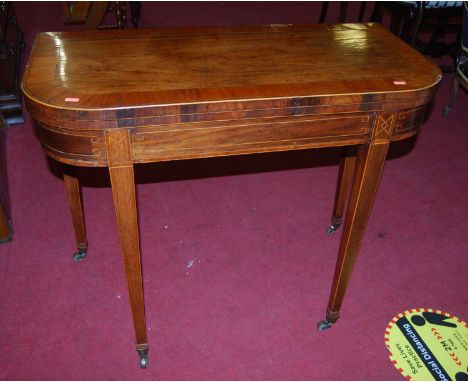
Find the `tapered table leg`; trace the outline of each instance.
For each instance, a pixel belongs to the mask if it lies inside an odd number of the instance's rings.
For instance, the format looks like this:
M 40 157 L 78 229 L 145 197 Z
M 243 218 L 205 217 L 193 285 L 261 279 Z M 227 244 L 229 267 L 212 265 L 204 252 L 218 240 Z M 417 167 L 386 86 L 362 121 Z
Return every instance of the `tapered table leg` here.
M 343 155 L 340 161 L 339 173 L 338 178 L 335 196 L 335 199 L 332 217 L 331 219 L 332 225 L 327 229 L 327 233 L 330 235 L 339 228 L 342 223 L 342 220 L 347 198 L 351 184 L 352 179 L 354 172 L 355 154 L 351 148 L 345 148 L 343 151 Z
M 380 143 L 373 143 L 369 145 L 363 145 L 358 148 L 355 174 L 345 220 L 334 276 L 331 292 L 326 314 L 326 321 L 321 321 L 318 325 L 319 330 L 326 329 L 339 318 L 342 303 L 352 272 L 363 236 L 372 205 L 375 194 L 377 190 L 389 145 L 388 141 L 383 141 Z
M 79 181 L 75 167 L 63 165 L 63 174 L 66 192 L 73 223 L 78 251 L 73 255 L 74 261 L 79 261 L 86 257 L 87 253 L 87 240 L 84 216 L 81 192 Z
M 131 161 L 130 138 L 128 130 L 121 129 L 109 132 L 106 137 L 106 141 L 109 164 L 109 170 L 114 204 L 119 236 L 126 275 L 127 284 L 131 305 L 136 338 L 136 349 L 140 356 L 140 367 L 145 368 L 147 364 L 147 355 L 148 351 L 143 287 L 140 252 L 134 173 L 133 165 Z

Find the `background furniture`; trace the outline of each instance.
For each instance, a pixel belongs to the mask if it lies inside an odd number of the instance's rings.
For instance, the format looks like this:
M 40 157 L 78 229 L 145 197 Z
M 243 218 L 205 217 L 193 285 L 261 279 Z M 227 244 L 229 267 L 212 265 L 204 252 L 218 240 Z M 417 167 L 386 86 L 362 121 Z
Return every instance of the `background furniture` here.
M 7 165 L 6 140 L 6 130 L 8 126 L 0 111 L 0 244 L 11 240 L 13 232 L 11 221 L 10 206 L 10 202 L 8 182 Z
M 84 23 L 86 29 L 112 29 L 116 28 L 123 29 L 127 27 L 126 16 L 125 2 L 117 1 L 62 1 L 62 6 L 64 17 L 64 23 L 69 24 Z M 107 14 L 113 14 L 115 21 L 114 23 L 106 24 L 104 22 Z
M 462 1 L 378 1 L 375 5 L 371 20 L 381 23 L 385 12 L 391 13 L 391 21 L 390 30 L 405 41 L 420 51 L 424 54 L 434 58 L 439 58 L 445 55 L 451 56 L 455 63 L 458 51 L 462 10 Z M 455 65 L 449 66 L 444 65 L 440 68 L 445 72 L 452 72 Z M 447 35 L 452 35 L 451 41 L 447 41 Z M 430 36 L 423 36 L 424 32 Z
M 338 18 L 339 23 L 343 23 L 347 22 L 346 18 L 348 9 L 349 1 L 340 1 L 339 4 L 339 20 Z M 327 17 L 329 5 L 330 1 L 323 1 L 318 22 L 323 23 L 327 22 Z M 359 14 L 357 20 L 353 20 L 354 23 L 356 21 L 361 22 L 364 20 L 364 16 L 366 7 L 366 2 L 362 1 L 359 8 Z
M 23 46 L 23 36 L 18 26 L 13 2 L 0 2 L 0 110 L 9 125 L 11 125 L 24 122 L 21 106 L 21 97 L 19 88 L 20 66 L 21 54 Z
M 6 130 L 8 126 L 24 122 L 21 104 L 21 96 L 19 87 L 20 65 L 21 56 L 23 45 L 23 36 L 18 26 L 13 3 L 9 2 L 0 2 L 0 243 L 11 241 L 13 232 L 11 220 L 10 201 L 7 168 Z
M 123 29 L 127 28 L 126 6 L 126 2 L 122 1 L 63 1 L 62 6 L 65 24 L 85 23 L 85 29 Z M 131 21 L 134 28 L 138 27 L 140 16 L 141 3 L 136 1 L 130 3 Z M 105 23 L 113 15 L 115 22 Z
M 131 1 L 130 4 L 131 18 L 132 24 L 134 28 L 138 28 L 139 23 L 140 19 L 141 7 L 141 2 L 139 1 Z
M 461 44 L 458 57 L 457 59 L 457 63 L 451 90 L 451 99 L 449 103 L 445 106 L 443 110 L 444 116 L 447 116 L 450 110 L 454 105 L 456 101 L 458 90 L 460 84 L 466 89 L 468 89 L 468 2 L 465 1 L 464 4 L 463 19 L 462 32 Z

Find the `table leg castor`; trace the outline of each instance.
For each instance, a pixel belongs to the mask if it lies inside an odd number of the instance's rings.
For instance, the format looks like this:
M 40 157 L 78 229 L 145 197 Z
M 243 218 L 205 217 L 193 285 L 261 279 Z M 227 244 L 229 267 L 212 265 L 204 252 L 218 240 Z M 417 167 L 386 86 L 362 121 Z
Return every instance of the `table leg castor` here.
M 141 369 L 145 369 L 147 367 L 148 359 L 148 350 L 146 349 L 144 350 L 138 350 L 139 355 L 140 359 L 140 367 Z
M 330 235 L 332 235 L 339 227 L 339 225 L 331 225 L 327 230 L 327 234 Z
M 87 251 L 80 249 L 78 249 L 78 251 L 74 253 L 73 258 L 74 261 L 77 262 L 78 262 L 84 259 L 87 255 Z
M 323 320 L 319 322 L 318 321 L 317 328 L 320 331 L 324 331 L 331 328 L 332 327 L 332 323 L 326 320 Z
M 328 235 L 332 235 L 341 225 L 342 223 L 342 219 L 340 218 L 336 218 L 334 215 L 331 220 L 332 224 L 327 230 Z

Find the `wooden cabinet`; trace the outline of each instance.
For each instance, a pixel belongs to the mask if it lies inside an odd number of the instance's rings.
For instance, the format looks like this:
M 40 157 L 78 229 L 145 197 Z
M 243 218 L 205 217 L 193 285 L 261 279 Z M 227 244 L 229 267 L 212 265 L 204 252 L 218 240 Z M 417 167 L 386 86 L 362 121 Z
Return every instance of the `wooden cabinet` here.
M 19 83 L 20 71 L 20 59 L 23 43 L 23 36 L 17 24 L 17 20 L 14 12 L 13 3 L 9 2 L 0 2 L 0 110 L 8 124 L 11 125 L 24 122 L 21 106 L 21 99 Z

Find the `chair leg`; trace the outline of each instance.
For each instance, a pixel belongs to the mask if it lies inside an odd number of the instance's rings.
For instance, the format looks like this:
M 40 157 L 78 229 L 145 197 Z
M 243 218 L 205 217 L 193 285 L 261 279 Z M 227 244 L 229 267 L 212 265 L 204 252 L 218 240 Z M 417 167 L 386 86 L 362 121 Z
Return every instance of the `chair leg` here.
M 457 75 L 455 73 L 451 89 L 451 97 L 450 102 L 446 105 L 445 105 L 443 109 L 443 113 L 444 117 L 447 117 L 451 109 L 454 105 L 456 101 L 458 90 L 459 84 L 459 80 Z
M 331 220 L 332 224 L 326 231 L 330 235 L 339 228 L 342 222 L 346 202 L 354 172 L 355 156 L 354 152 L 352 152 L 351 148 L 345 148 L 340 163 L 339 172 L 336 190 L 333 212 Z
M 373 22 L 381 23 L 382 22 L 383 14 L 383 6 L 378 2 L 376 2 L 374 6 L 374 8 L 370 18 L 370 21 Z
M 417 42 L 423 19 L 423 11 L 424 9 L 422 3 L 418 2 L 416 11 L 414 13 L 406 14 L 403 18 L 403 25 L 402 29 L 401 34 L 402 39 L 411 45 L 411 46 L 416 47 Z
M 360 7 L 358 19 L 358 22 L 362 22 L 363 21 L 366 7 L 366 2 L 362 1 Z
M 408 40 L 411 46 L 415 47 L 416 46 L 416 42 L 420 31 L 423 19 L 424 5 L 422 2 L 418 2 L 417 5 L 416 15 L 415 20 L 412 20 L 414 24 L 409 35 L 409 40 Z M 409 19 L 408 23 L 412 22 Z
M 328 11 L 329 1 L 324 1 L 322 4 L 322 6 L 319 18 L 319 23 L 324 23 L 326 18 L 327 13 Z
M 139 20 L 140 22 L 141 2 L 139 1 L 131 1 L 130 3 L 131 15 L 131 19 L 133 26 L 133 28 L 138 28 Z
M 85 23 L 87 30 L 91 30 L 98 29 L 105 17 L 107 10 L 109 6 L 109 2 L 101 1 L 92 2 Z
M 348 3 L 349 2 L 344 1 L 340 2 L 340 8 L 339 19 L 339 23 L 345 23 L 346 15 L 347 13 Z
M 402 29 L 403 17 L 392 12 L 390 22 L 390 31 L 394 34 L 399 37 L 402 37 Z

